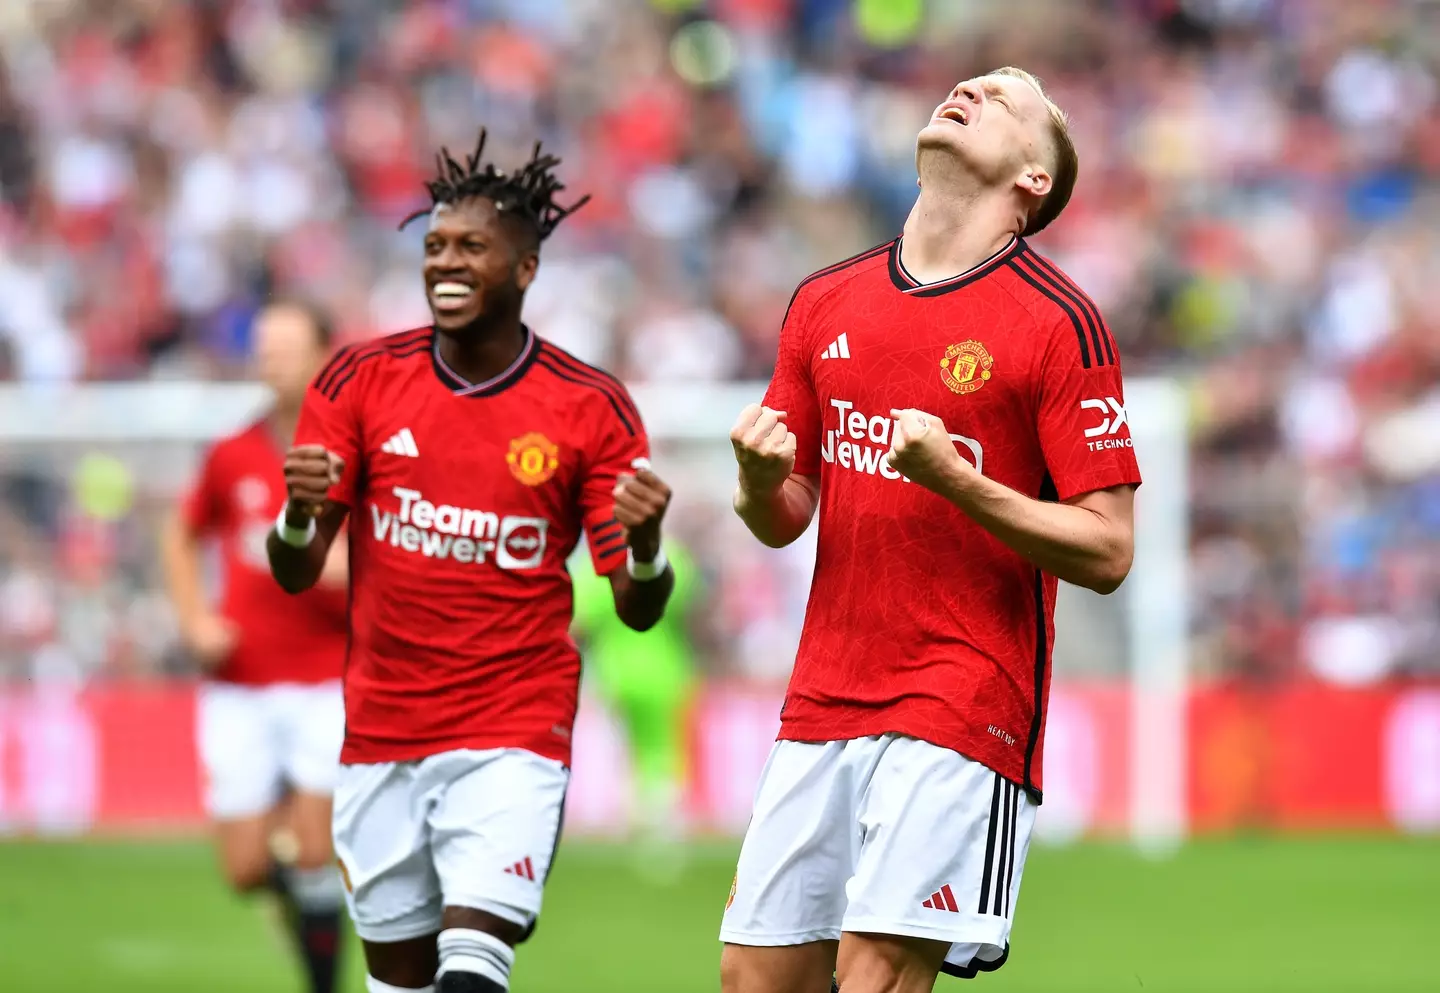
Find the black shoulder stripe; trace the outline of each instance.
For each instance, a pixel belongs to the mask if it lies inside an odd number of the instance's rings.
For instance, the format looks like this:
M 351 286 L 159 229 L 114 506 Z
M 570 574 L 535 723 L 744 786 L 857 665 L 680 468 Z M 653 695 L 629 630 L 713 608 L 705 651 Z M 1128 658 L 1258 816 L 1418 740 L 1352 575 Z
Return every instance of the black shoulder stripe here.
M 1113 341 L 1113 337 L 1098 307 L 1090 296 L 1072 279 L 1050 261 L 1037 253 L 1030 251 L 1025 254 L 1035 264 L 1042 268 L 1052 276 L 1055 282 L 1066 288 L 1070 297 L 1086 310 L 1093 320 L 1093 326 L 1098 329 L 1107 357 L 1108 364 L 1115 364 L 1116 350 Z
M 1106 365 L 1099 328 L 1082 301 L 1046 270 L 1038 264 L 1037 257 L 1031 253 L 1027 253 L 1018 260 L 1031 272 L 1054 291 L 1062 296 L 1075 308 L 1088 331 L 1092 342 L 1096 366 Z M 1113 364 L 1113 353 L 1110 360 Z
M 357 353 L 366 347 L 366 343 L 347 345 L 340 349 L 324 367 L 313 381 L 314 387 L 324 393 L 328 384 L 338 372 L 349 364 Z
M 852 266 L 889 251 L 895 240 L 891 240 L 820 270 L 804 278 L 797 284 L 787 305 L 782 324 L 789 319 L 789 315 L 802 289 L 810 283 L 825 276 L 832 275 Z
M 612 393 L 599 383 L 580 377 L 567 370 L 554 361 L 552 355 L 542 352 L 537 359 L 538 364 L 561 379 L 595 390 L 605 396 L 630 436 L 634 437 L 637 433 L 635 425 Z
M 844 269 L 890 250 L 896 239 L 890 239 L 885 242 L 817 271 L 800 282 L 800 287 L 819 278 L 836 273 Z
M 394 352 L 422 342 L 428 344 L 432 335 L 431 329 L 425 328 L 350 345 L 340 350 L 321 372 L 314 381 L 316 388 L 328 394 L 335 381 L 356 362 L 372 353 L 387 350 Z
M 338 372 L 329 384 L 322 388 L 322 393 L 333 402 L 337 399 L 344 386 L 355 376 L 360 366 L 371 359 L 384 356 L 395 358 L 402 358 L 428 352 L 431 347 L 428 338 L 415 341 L 408 345 L 394 347 L 380 347 L 355 357 L 343 371 Z
M 424 328 L 410 332 L 393 335 L 382 339 L 381 344 L 386 348 L 392 351 L 408 350 L 412 346 L 419 344 L 430 344 L 434 337 L 432 329 Z
M 889 251 L 895 240 L 891 239 L 884 243 L 873 247 L 815 272 L 801 280 L 797 285 L 795 293 L 792 297 L 792 305 L 795 296 L 797 296 L 801 288 L 816 280 L 826 276 L 835 274 L 848 268 Z
M 548 356 L 560 366 L 582 378 L 594 381 L 595 385 L 627 409 L 635 418 L 637 422 L 642 420 L 628 390 L 620 380 L 604 370 L 583 361 L 562 349 L 545 342 L 542 346 L 542 353 Z
M 1069 318 L 1076 332 L 1083 368 L 1089 369 L 1093 366 L 1084 329 L 1078 316 L 1067 302 L 1037 280 L 1013 258 L 1006 265 L 1032 287 L 1061 308 Z

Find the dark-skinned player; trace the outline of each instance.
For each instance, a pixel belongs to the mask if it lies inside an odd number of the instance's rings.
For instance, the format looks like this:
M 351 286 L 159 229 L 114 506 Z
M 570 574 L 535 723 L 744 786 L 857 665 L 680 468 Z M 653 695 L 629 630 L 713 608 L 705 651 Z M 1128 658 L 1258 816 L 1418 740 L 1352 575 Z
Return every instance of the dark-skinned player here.
M 562 219 L 585 201 L 560 207 L 554 159 L 536 149 L 528 164 L 509 174 L 483 161 L 484 132 L 475 153 L 462 164 L 443 152 L 426 217 L 423 275 L 434 324 L 345 350 L 312 383 L 285 468 L 289 500 L 268 542 L 272 572 L 284 589 L 301 592 L 318 579 L 328 546 L 349 518 L 352 635 L 345 675 L 346 733 L 335 800 L 334 837 L 357 931 L 364 940 L 371 992 L 495 993 L 507 990 L 516 947 L 534 927 L 560 831 L 580 673 L 580 657 L 569 635 L 573 593 L 564 561 L 584 533 L 597 572 L 609 578 L 619 618 L 643 631 L 661 618 L 674 582 L 660 538 L 671 489 L 650 469 L 648 441 L 635 404 L 619 381 L 538 337 L 521 319 L 522 300 L 538 269 L 540 245 Z

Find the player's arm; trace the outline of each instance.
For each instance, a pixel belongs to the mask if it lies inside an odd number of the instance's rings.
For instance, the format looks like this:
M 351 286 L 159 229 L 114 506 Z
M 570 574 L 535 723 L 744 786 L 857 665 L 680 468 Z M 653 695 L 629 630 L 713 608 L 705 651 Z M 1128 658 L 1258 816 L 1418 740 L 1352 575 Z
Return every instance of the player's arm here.
M 1051 575 L 1102 594 L 1115 592 L 1127 577 L 1133 558 L 1134 538 L 1134 485 L 1125 484 L 1080 494 L 1060 503 L 1037 500 L 981 474 L 957 451 L 940 419 L 917 410 L 893 411 L 896 418 L 892 448 L 886 457 L 893 468 L 953 503 L 1003 543 Z
M 328 498 L 331 489 L 339 483 L 344 471 L 344 462 L 321 445 L 298 445 L 286 454 L 284 469 L 288 497 L 286 506 L 267 539 L 267 550 L 272 574 L 281 587 L 292 594 L 311 589 L 320 579 L 332 544 L 346 518 L 349 507 Z
M 772 548 L 782 547 L 798 539 L 813 518 L 819 502 L 819 480 L 817 476 L 795 473 L 797 438 L 787 427 L 787 412 L 753 404 L 744 408 L 731 432 L 732 446 L 737 463 L 739 479 L 733 500 L 733 509 L 759 541 Z
M 168 515 L 162 527 L 160 557 L 167 592 L 176 616 L 181 638 L 195 659 L 207 668 L 217 665 L 227 657 L 235 645 L 236 633 L 233 623 L 213 612 L 205 599 L 202 575 L 203 550 L 201 532 L 193 525 L 194 511 L 181 505 Z
M 664 555 L 661 545 L 661 524 L 671 499 L 671 488 L 641 460 L 634 474 L 624 472 L 618 476 L 614 492 L 615 518 L 624 528 L 627 548 L 626 565 L 609 573 L 617 616 L 629 627 L 637 631 L 647 631 L 661 619 L 675 586 L 675 574 Z
M 283 460 L 288 502 L 266 540 L 271 571 L 278 584 L 290 594 L 304 592 L 323 580 L 328 585 L 343 585 L 348 579 L 348 556 L 344 547 L 332 549 L 357 496 L 357 481 L 362 467 L 358 399 L 363 387 L 363 377 L 351 374 L 336 378 L 331 372 L 354 362 L 355 346 L 341 351 L 313 382 L 302 405 L 294 445 Z
M 818 400 L 810 372 L 807 327 L 813 304 L 808 287 L 802 283 L 787 310 L 781 330 L 775 369 L 763 403 L 747 406 L 736 421 L 730 436 L 738 468 L 738 483 L 733 499 L 734 510 L 752 533 L 766 546 L 779 549 L 803 535 L 819 505 L 821 420 Z

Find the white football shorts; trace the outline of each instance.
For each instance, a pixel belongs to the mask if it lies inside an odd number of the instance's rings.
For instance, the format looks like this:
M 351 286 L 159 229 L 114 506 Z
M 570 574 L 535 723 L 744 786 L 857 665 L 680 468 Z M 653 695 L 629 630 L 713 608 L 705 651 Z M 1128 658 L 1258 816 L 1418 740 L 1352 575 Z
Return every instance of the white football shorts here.
M 998 968 L 1005 960 L 1016 901 L 1037 807 L 1023 790 L 986 767 L 951 750 L 908 737 L 888 734 L 828 743 L 777 741 L 763 771 L 719 937 L 726 943 L 755 946 L 781 946 L 840 938 L 842 932 L 894 934 L 950 942 L 944 972 L 967 977 Z
M 540 911 L 543 888 L 558 842 L 570 770 L 561 763 L 521 749 L 451 750 L 416 761 L 343 765 L 334 797 L 334 845 L 346 886 L 349 909 L 361 939 L 377 942 L 403 941 L 440 931 L 443 906 L 459 906 L 483 910 L 531 929 Z
M 344 706 L 340 681 L 335 680 L 314 684 L 289 683 L 253 686 L 215 682 L 202 685 L 197 699 L 197 744 L 204 777 L 204 795 L 207 812 L 216 820 L 241 819 L 266 813 L 278 802 L 286 783 L 298 791 L 329 795 L 335 786 L 344 731 Z

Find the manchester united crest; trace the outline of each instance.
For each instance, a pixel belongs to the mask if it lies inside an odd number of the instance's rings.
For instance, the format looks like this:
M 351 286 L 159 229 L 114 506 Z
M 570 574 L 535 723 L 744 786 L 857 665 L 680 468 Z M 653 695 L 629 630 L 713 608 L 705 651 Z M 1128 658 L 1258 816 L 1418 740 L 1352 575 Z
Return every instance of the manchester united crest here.
M 941 377 L 946 386 L 955 393 L 964 395 L 978 390 L 991 378 L 994 361 L 983 344 L 974 340 L 969 340 L 949 346 L 940 361 Z
M 558 466 L 558 447 L 542 434 L 535 432 L 530 432 L 510 441 L 506 460 L 512 474 L 517 480 L 529 486 L 538 486 L 551 479 Z

